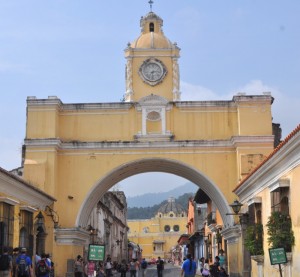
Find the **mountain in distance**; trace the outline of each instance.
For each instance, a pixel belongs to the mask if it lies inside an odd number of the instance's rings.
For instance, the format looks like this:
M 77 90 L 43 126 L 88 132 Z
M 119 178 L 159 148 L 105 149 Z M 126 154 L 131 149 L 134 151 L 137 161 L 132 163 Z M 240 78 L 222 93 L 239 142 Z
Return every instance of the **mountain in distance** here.
M 150 207 L 159 204 L 164 201 L 168 199 L 169 197 L 173 197 L 176 198 L 186 193 L 195 193 L 198 189 L 198 187 L 194 184 L 190 182 L 189 182 L 185 184 L 177 187 L 169 191 L 165 192 L 151 193 L 147 193 L 145 194 L 132 197 L 127 197 L 127 204 L 128 208 L 139 207 Z

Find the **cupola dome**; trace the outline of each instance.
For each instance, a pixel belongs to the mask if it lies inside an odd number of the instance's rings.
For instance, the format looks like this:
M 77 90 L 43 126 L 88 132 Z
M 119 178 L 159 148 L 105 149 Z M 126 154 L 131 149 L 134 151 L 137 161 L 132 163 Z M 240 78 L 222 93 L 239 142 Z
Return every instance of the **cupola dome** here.
M 186 215 L 186 212 L 183 207 L 179 204 L 175 202 L 175 198 L 171 197 L 170 196 L 167 203 L 163 205 L 158 209 L 157 216 L 162 217 L 181 217 Z
M 153 12 L 149 12 L 146 16 L 142 17 L 141 18 L 140 22 L 141 32 L 140 36 L 134 41 L 129 45 L 133 48 L 145 48 L 166 49 L 175 48 L 175 45 L 171 43 L 171 42 L 164 34 L 162 30 L 163 22 L 163 20 L 157 15 Z

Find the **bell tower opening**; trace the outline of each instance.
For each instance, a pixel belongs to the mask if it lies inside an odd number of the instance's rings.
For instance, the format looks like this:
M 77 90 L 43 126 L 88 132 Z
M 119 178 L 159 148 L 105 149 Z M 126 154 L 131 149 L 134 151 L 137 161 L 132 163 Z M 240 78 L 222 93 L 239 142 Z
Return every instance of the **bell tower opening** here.
M 151 22 L 149 25 L 149 30 L 150 32 L 154 32 L 154 23 Z

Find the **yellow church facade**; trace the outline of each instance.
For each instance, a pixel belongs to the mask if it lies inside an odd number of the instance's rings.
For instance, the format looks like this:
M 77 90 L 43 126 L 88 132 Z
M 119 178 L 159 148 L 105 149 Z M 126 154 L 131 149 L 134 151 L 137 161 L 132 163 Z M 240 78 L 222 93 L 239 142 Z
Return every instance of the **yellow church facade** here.
M 160 257 L 166 261 L 171 259 L 172 251 L 176 246 L 179 238 L 181 234 L 186 232 L 187 228 L 187 214 L 183 207 L 180 206 L 176 203 L 174 198 L 169 198 L 167 203 L 159 208 L 159 209 L 154 217 L 150 219 L 132 220 L 128 220 L 127 222 L 129 230 L 128 235 L 129 240 L 139 245 L 142 250 L 142 256 L 148 261 Z
M 233 274 L 242 270 L 242 260 L 238 254 L 241 248 L 239 231 L 234 226 L 234 219 L 229 204 L 236 198 L 232 192 L 238 182 L 245 176 L 267 155 L 273 150 L 274 137 L 272 130 L 272 119 L 271 106 L 274 98 L 268 93 L 257 95 L 236 94 L 230 101 L 181 101 L 179 65 L 180 50 L 176 43 L 171 43 L 162 32 L 162 19 L 151 11 L 140 20 L 141 32 L 138 38 L 128 45 L 125 50 L 126 68 L 124 101 L 115 103 L 83 103 L 71 104 L 63 103 L 57 96 L 50 96 L 46 99 L 38 99 L 33 96 L 27 97 L 27 112 L 26 135 L 24 143 L 24 179 L 58 200 L 50 207 L 60 217 L 56 225 L 46 216 L 47 234 L 46 251 L 53 254 L 53 259 L 57 261 L 57 276 L 63 276 L 67 270 L 67 262 L 83 252 L 89 242 L 89 234 L 87 228 L 89 215 L 105 192 L 120 181 L 137 174 L 147 172 L 163 172 L 178 175 L 196 184 L 211 198 L 220 214 L 225 237 L 228 243 L 228 262 Z M 230 253 L 234 259 L 230 260 Z

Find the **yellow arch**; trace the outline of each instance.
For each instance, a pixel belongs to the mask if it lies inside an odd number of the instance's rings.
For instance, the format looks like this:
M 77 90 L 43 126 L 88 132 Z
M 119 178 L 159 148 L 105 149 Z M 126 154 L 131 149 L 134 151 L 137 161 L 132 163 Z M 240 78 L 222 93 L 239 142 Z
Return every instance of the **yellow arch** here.
M 226 215 L 227 213 L 231 213 L 228 202 L 221 191 L 216 184 L 201 172 L 193 167 L 182 162 L 175 160 L 160 158 L 145 158 L 126 163 L 112 170 L 94 184 L 94 185 L 90 190 L 83 201 L 76 219 L 76 227 L 83 227 L 87 226 L 89 215 L 103 194 L 116 184 L 121 181 L 131 176 L 148 172 L 161 172 L 173 174 L 185 178 L 201 188 L 213 201 L 220 212 L 223 222 L 225 228 L 233 226 L 234 221 L 232 215 Z

